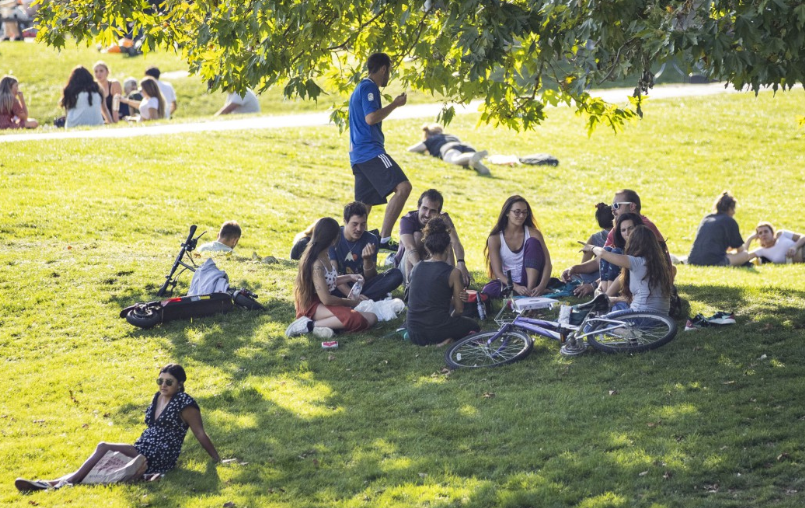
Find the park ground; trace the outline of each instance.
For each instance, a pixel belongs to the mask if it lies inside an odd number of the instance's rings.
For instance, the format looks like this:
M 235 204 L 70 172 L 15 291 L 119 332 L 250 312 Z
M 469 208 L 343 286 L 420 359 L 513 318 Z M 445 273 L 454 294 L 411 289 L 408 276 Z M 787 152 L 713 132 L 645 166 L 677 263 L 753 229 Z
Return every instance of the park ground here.
M 588 355 L 561 358 L 557 344 L 539 339 L 527 360 L 495 370 L 444 371 L 443 350 L 416 347 L 395 336 L 396 321 L 358 335 L 339 337 L 340 349 L 326 352 L 312 337 L 284 338 L 283 331 L 293 317 L 292 286 L 296 264 L 286 259 L 293 235 L 321 216 L 339 217 L 353 190 L 346 156 L 348 139 L 331 126 L 114 139 L 49 140 L 0 144 L 0 359 L 3 363 L 0 391 L 0 504 L 9 506 L 220 507 L 230 502 L 239 507 L 688 507 L 801 506 L 805 500 L 803 379 L 804 279 L 803 265 L 764 266 L 748 269 L 679 267 L 677 283 L 693 314 L 732 309 L 738 317 L 735 325 L 680 334 L 660 350 L 633 356 Z M 594 203 L 610 200 L 617 189 L 630 186 L 641 194 L 645 213 L 662 229 L 674 254 L 687 254 L 699 221 L 719 193 L 729 188 L 739 199 L 737 219 L 745 237 L 761 219 L 803 233 L 803 169 L 802 92 L 740 94 L 649 101 L 645 117 L 617 135 L 601 128 L 588 139 L 583 120 L 565 108 L 552 111 L 548 122 L 533 132 L 515 133 L 476 125 L 476 115 L 459 116 L 448 130 L 493 154 L 551 153 L 561 161 L 559 167 L 494 167 L 491 179 L 404 150 L 418 139 L 422 119 L 390 120 L 384 124 L 388 150 L 411 177 L 415 195 L 430 187 L 442 190 L 467 252 L 466 259 L 479 285 L 485 280 L 482 245 L 506 197 L 517 192 L 530 200 L 550 248 L 555 275 L 579 258 L 578 243 L 595 231 Z M 14 477 L 51 478 L 76 468 L 100 441 L 132 443 L 143 430 L 143 412 L 150 400 L 158 367 L 169 362 L 181 362 L 188 371 L 188 392 L 199 401 L 207 430 L 223 457 L 239 459 L 228 465 L 213 465 L 191 434 L 176 469 L 158 483 L 73 488 L 22 496 L 13 487 Z M 150 330 L 135 329 L 117 316 L 122 306 L 153 298 L 190 223 L 212 233 L 226 219 L 238 219 L 245 231 L 235 256 L 220 259 L 233 284 L 255 290 L 268 310 L 170 323 Z M 277 263 L 260 263 L 251 255 L 278 257 Z M 369 219 L 377 227 L 382 206 Z

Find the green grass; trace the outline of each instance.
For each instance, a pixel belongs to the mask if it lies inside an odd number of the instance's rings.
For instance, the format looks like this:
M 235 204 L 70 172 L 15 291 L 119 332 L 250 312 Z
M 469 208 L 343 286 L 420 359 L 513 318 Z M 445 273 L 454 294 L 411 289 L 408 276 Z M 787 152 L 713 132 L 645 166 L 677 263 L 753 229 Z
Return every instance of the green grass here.
M 282 336 L 292 317 L 293 262 L 266 264 L 251 260 L 251 253 L 286 257 L 293 235 L 320 215 L 337 217 L 352 193 L 346 138 L 332 127 L 147 137 L 115 140 L 70 140 L 0 144 L 0 357 L 3 367 L 0 388 L 0 504 L 11 506 L 219 507 L 230 501 L 239 507 L 619 507 L 802 506 L 805 489 L 803 385 L 805 278 L 801 264 L 741 269 L 680 267 L 677 282 L 693 313 L 735 309 L 738 325 L 683 334 L 658 351 L 634 356 L 587 355 L 566 360 L 555 343 L 539 339 L 531 356 L 517 364 L 487 371 L 443 373 L 443 350 L 418 347 L 388 336 L 400 323 L 394 322 L 362 334 L 341 337 L 338 351 L 323 351 L 314 339 Z M 736 95 L 653 102 L 646 107 L 646 118 L 616 137 L 603 129 L 588 140 L 581 119 L 560 108 L 538 132 L 520 134 L 474 126 L 475 117 L 458 117 L 449 131 L 494 154 L 549 152 L 561 159 L 558 167 L 495 168 L 491 179 L 403 150 L 418 139 L 419 120 L 386 122 L 387 148 L 411 177 L 416 195 L 431 186 L 442 190 L 467 252 L 468 264 L 482 282 L 482 245 L 505 197 L 516 192 L 528 197 L 547 239 L 556 274 L 579 258 L 577 241 L 595 231 L 593 203 L 610 200 L 619 187 L 638 190 L 646 213 L 668 237 L 672 253 L 687 254 L 699 221 L 719 192 L 730 188 L 739 199 L 738 220 L 746 236 L 761 219 L 802 232 L 803 136 L 792 113 L 801 108 L 801 91 L 786 94 Z M 143 430 L 142 413 L 150 400 L 158 367 L 173 360 L 188 369 L 188 390 L 200 403 L 207 430 L 223 457 L 237 457 L 244 465 L 213 465 L 193 437 L 188 437 L 177 468 L 159 483 L 75 488 L 23 496 L 12 487 L 14 477 L 51 478 L 76 468 L 100 441 L 133 442 Z M 220 262 L 234 284 L 254 288 L 269 310 L 170 323 L 148 331 L 133 328 L 117 316 L 123 305 L 153 298 L 190 223 L 212 232 L 226 219 L 238 219 L 245 231 L 235 257 Z M 370 227 L 378 227 L 381 207 L 370 216 Z

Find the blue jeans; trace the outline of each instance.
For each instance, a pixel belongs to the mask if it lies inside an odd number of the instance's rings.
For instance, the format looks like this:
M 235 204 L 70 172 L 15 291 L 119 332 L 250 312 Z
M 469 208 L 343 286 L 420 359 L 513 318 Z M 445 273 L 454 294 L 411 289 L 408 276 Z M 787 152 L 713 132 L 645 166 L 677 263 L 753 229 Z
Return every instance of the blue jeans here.
M 621 272 L 621 268 L 601 258 L 599 265 L 599 269 L 601 281 L 615 281 Z M 616 254 L 622 254 L 623 250 L 616 247 L 604 247 L 604 250 Z
M 372 300 L 377 301 L 385 299 L 387 295 L 402 284 L 403 278 L 401 271 L 395 267 L 384 272 L 380 272 L 374 277 L 365 282 L 363 289 L 361 294 Z M 344 298 L 347 297 L 340 290 L 336 289 L 332 293 L 333 295 Z

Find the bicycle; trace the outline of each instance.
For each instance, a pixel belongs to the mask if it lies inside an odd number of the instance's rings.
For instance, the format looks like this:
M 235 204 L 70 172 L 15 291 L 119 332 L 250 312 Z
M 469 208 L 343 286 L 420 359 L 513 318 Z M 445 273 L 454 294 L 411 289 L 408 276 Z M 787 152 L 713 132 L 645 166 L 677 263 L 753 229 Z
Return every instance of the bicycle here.
M 515 299 L 512 294 L 511 275 L 504 291 L 510 297 L 493 320 L 500 326 L 498 330 L 471 335 L 453 344 L 445 353 L 445 360 L 450 369 L 490 367 L 509 364 L 527 357 L 533 348 L 532 334 L 559 341 L 562 345 L 560 352 L 566 356 L 575 356 L 585 352 L 589 343 L 594 349 L 607 353 L 640 352 L 658 348 L 672 340 L 677 333 L 677 325 L 670 317 L 657 313 L 628 310 L 609 313 L 609 301 L 605 294 L 599 295 L 588 303 L 577 306 L 573 309 L 565 305 L 561 306 L 558 321 L 554 321 L 524 316 L 530 311 L 553 308 L 560 302 L 548 298 L 538 297 Z M 518 315 L 510 320 L 503 315 L 510 309 Z

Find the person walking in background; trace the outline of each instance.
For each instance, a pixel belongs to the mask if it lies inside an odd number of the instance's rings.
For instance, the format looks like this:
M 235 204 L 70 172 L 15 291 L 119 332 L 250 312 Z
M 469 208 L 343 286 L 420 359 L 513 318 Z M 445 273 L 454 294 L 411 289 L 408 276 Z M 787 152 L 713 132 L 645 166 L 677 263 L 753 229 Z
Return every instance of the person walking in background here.
M 81 126 L 94 126 L 103 125 L 105 120 L 108 123 L 113 123 L 112 117 L 103 99 L 103 95 L 100 86 L 93 78 L 92 73 L 80 65 L 74 68 L 63 91 L 59 103 L 66 111 L 65 128 Z
M 7 75 L 0 79 L 0 129 L 16 129 L 27 128 L 32 129 L 38 127 L 38 122 L 34 119 L 28 117 L 28 111 L 23 94 L 19 89 L 19 84 L 16 78 Z
M 396 251 L 399 244 L 391 240 L 392 230 L 399 217 L 410 194 L 412 187 L 405 174 L 396 162 L 385 152 L 382 122 L 395 109 L 406 104 L 407 98 L 405 93 L 399 95 L 387 106 L 381 107 L 380 88 L 388 85 L 391 69 L 391 60 L 386 53 L 374 53 L 367 60 L 368 74 L 358 85 L 350 98 L 349 107 L 350 161 L 355 181 L 354 199 L 367 205 L 367 213 L 371 212 L 372 206 L 384 204 L 388 195 L 393 194 L 387 205 L 382 225 L 379 232 L 381 249 Z

